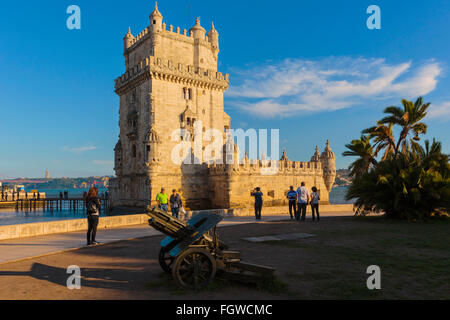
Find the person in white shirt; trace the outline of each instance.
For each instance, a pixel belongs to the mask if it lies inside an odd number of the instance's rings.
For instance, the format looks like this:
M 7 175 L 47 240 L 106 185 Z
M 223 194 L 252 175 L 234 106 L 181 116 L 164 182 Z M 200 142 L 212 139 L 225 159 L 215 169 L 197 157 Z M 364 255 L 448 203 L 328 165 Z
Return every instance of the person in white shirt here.
M 312 192 L 310 195 L 311 200 L 310 201 L 312 213 L 312 220 L 314 223 L 315 219 L 315 214 L 316 212 L 318 222 L 320 221 L 319 210 L 319 204 L 320 196 L 316 187 L 312 187 Z
M 301 182 L 301 186 L 297 189 L 297 203 L 296 220 L 299 221 L 305 221 L 306 212 L 306 208 L 309 201 L 309 194 L 308 190 L 305 186 L 305 182 Z

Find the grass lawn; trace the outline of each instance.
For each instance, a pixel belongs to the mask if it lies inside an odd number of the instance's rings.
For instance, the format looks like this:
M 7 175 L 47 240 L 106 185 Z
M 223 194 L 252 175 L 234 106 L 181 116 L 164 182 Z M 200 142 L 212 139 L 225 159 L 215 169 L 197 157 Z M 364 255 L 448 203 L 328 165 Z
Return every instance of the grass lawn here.
M 282 241 L 272 241 L 265 244 L 276 247 L 290 248 L 300 256 L 304 256 L 306 268 L 285 273 L 283 279 L 289 278 L 291 293 L 299 298 L 372 299 L 370 298 L 389 299 L 450 299 L 450 243 L 449 239 L 450 221 L 444 220 L 425 222 L 413 222 L 391 221 L 378 217 L 351 218 L 342 224 L 328 225 L 324 228 L 311 231 L 317 236 L 308 240 Z M 365 272 L 368 265 L 378 265 L 381 269 L 381 290 L 367 290 L 366 281 L 368 276 Z
M 268 222 L 264 224 L 231 227 L 221 230 L 221 238 L 243 253 L 245 261 L 276 267 L 277 280 L 275 287 L 257 288 L 250 289 L 261 292 L 265 298 L 292 299 L 450 299 L 450 242 L 448 238 L 450 230 L 450 220 L 437 220 L 426 222 L 408 222 L 387 220 L 381 217 L 342 217 L 338 218 L 325 218 L 319 223 L 306 222 L 302 223 L 288 221 L 280 222 Z M 242 237 L 249 236 L 287 234 L 296 232 L 307 232 L 316 236 L 304 239 L 252 243 L 244 241 Z M 239 297 L 239 288 L 249 290 L 244 285 L 219 280 L 202 292 L 195 294 L 199 298 L 212 293 L 219 298 L 223 291 L 235 291 Z M 381 270 L 381 290 L 369 290 L 365 284 L 369 276 L 366 272 L 368 265 L 378 265 Z M 149 285 L 170 287 L 173 295 L 179 298 L 193 294 L 176 288 L 169 277 L 163 277 Z

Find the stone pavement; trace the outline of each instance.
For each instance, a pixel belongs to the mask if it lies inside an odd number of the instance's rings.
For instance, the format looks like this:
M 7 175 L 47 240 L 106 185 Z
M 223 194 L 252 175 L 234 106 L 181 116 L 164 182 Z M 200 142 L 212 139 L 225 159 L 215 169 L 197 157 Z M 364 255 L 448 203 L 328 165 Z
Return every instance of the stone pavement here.
M 66 251 L 75 250 L 86 245 L 86 231 L 82 232 L 74 232 L 48 235 L 0 241 L 0 264 L 8 263 L 19 260 L 33 258 Z M 147 225 L 137 225 L 133 226 L 98 230 L 97 235 L 97 240 L 103 244 L 119 241 L 152 236 L 162 234 Z M 223 220 L 218 227 L 222 227 L 256 222 L 253 217 L 230 217 Z M 277 221 L 289 219 L 288 216 L 267 216 L 257 223 L 264 223 L 264 221 Z M 354 213 L 343 213 L 325 213 L 320 216 L 349 216 Z

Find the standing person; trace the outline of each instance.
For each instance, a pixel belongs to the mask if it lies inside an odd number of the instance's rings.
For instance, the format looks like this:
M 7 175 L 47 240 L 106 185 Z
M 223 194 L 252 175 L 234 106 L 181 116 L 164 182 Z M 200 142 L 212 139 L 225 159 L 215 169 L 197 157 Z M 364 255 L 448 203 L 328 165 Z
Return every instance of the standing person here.
M 262 198 L 263 194 L 258 186 L 257 188 L 253 190 L 251 194 L 255 199 L 255 219 L 257 220 L 261 220 L 261 213 L 263 204 L 263 200 Z
M 317 219 L 318 223 L 320 221 L 319 210 L 319 204 L 320 196 L 316 187 L 314 187 L 316 186 L 312 187 L 312 192 L 310 195 L 311 200 L 310 201 L 312 213 L 312 219 L 313 223 L 315 219 L 315 212 L 317 215 Z
M 4 192 L 2 188 L 1 197 L 1 201 L 4 201 Z
M 297 189 L 297 211 L 296 220 L 299 221 L 305 221 L 306 211 L 307 205 L 309 201 L 309 194 L 308 190 L 305 186 L 305 182 L 301 182 L 301 186 Z
M 87 241 L 87 246 L 100 243 L 96 241 L 96 233 L 98 225 L 99 219 L 99 215 L 101 206 L 101 202 L 98 196 L 98 188 L 92 187 L 89 191 L 86 198 L 86 205 L 88 222 Z
M 156 198 L 157 204 L 158 202 L 158 207 L 162 210 L 166 212 L 168 212 L 168 196 L 165 192 L 165 188 L 161 188 L 161 192 L 157 194 Z
M 59 194 L 60 199 L 62 200 L 63 198 L 63 194 L 61 191 Z
M 26 190 L 25 195 L 25 199 L 28 199 L 28 192 Z
M 85 201 L 87 197 L 87 193 L 85 190 L 83 193 L 83 198 Z
M 296 200 L 297 194 L 293 186 L 290 186 L 290 190 L 288 191 L 286 196 L 289 201 L 289 211 L 291 220 L 293 220 L 294 216 L 295 215 L 296 215 Z M 293 213 L 292 212 L 293 209 Z M 292 214 L 294 213 L 294 215 Z
M 174 188 L 172 191 L 172 195 L 170 196 L 170 200 L 169 200 L 171 208 L 172 214 L 172 216 L 178 219 L 179 217 L 180 208 L 182 207 L 182 201 L 180 196 L 176 191 Z

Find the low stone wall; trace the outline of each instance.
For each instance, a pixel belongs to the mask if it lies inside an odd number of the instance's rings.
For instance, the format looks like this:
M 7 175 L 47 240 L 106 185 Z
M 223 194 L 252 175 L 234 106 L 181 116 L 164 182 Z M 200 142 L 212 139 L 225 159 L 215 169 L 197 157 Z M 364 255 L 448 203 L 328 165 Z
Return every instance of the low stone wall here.
M 0 240 L 20 238 L 52 234 L 87 230 L 87 218 L 75 219 L 46 222 L 30 223 L 4 226 L 0 226 Z M 145 214 L 137 214 L 133 215 L 128 215 L 104 217 L 100 217 L 98 229 L 103 229 L 112 228 L 142 224 L 146 224 L 148 220 L 148 216 Z
M 87 230 L 87 218 L 77 219 L 44 222 L 20 224 L 14 225 L 0 226 L 0 240 L 21 238 L 51 234 L 62 233 Z M 134 214 L 132 215 L 121 215 L 105 217 L 100 217 L 98 229 L 102 229 L 115 228 L 143 224 L 147 224 L 149 217 L 145 214 Z M 190 218 L 191 216 L 205 211 L 222 215 L 225 217 L 254 216 L 253 208 L 235 208 L 233 209 L 217 209 L 193 211 L 187 211 L 187 218 Z M 352 213 L 353 205 L 320 205 L 319 213 L 329 213 L 333 212 L 340 213 L 345 212 Z M 263 207 L 262 215 L 288 215 L 288 206 L 281 206 L 279 207 Z M 306 212 L 310 212 L 309 206 Z
M 192 211 L 187 212 L 189 217 L 198 213 L 205 211 L 211 212 L 222 215 L 225 217 L 248 216 L 254 216 L 254 208 L 250 207 L 245 208 L 219 209 L 206 210 Z M 319 213 L 340 213 L 344 212 L 353 213 L 353 204 L 336 204 L 332 205 L 319 205 Z M 282 206 L 264 207 L 263 205 L 262 212 L 262 216 L 277 215 L 289 215 L 289 210 L 287 204 L 286 206 Z M 307 209 L 307 213 L 312 212 L 310 207 L 308 204 Z

